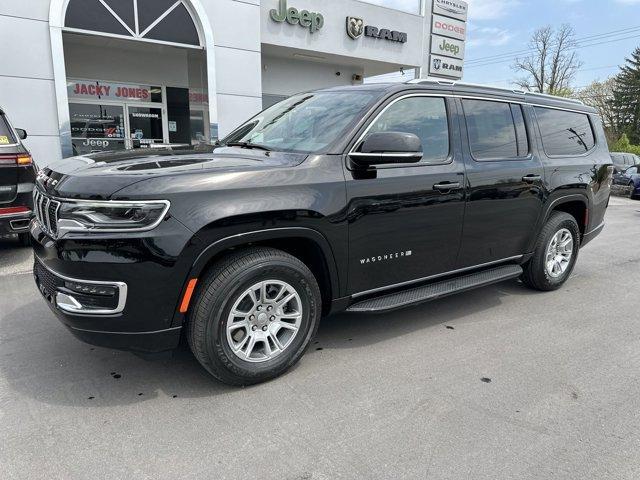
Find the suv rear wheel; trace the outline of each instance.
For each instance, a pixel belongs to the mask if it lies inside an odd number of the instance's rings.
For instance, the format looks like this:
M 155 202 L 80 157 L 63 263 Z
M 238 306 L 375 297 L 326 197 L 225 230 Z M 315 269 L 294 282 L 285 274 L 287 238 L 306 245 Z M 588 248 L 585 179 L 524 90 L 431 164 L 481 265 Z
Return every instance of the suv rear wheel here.
M 548 291 L 557 289 L 568 279 L 574 267 L 578 254 L 580 238 L 580 233 L 578 225 L 574 217 L 564 212 L 554 212 L 541 231 L 537 241 L 533 256 L 525 266 L 522 279 L 525 284 L 537 290 Z
M 262 382 L 280 375 L 300 359 L 316 332 L 321 312 L 321 299 L 319 287 L 313 274 L 300 260 L 282 251 L 271 248 L 254 247 L 236 252 L 214 265 L 205 276 L 196 297 L 188 324 L 187 336 L 190 347 L 197 359 L 210 373 L 223 382 L 234 385 L 245 385 Z

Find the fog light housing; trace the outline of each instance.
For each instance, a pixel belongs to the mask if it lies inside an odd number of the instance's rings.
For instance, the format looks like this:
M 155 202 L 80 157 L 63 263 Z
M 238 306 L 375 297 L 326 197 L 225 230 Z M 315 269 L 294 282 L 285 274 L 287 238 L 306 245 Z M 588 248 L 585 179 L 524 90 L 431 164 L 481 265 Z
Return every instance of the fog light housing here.
M 117 289 L 114 287 L 106 285 L 94 284 L 90 284 L 77 282 L 65 281 L 64 284 L 65 288 L 75 292 L 87 295 L 113 296 L 117 293 Z

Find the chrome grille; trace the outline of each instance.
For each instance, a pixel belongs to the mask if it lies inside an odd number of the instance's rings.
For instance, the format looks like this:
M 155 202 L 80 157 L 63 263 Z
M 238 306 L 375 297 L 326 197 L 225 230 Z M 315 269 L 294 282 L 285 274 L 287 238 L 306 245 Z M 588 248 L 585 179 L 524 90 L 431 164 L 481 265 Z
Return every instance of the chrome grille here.
M 49 197 L 41 192 L 37 189 L 34 189 L 34 209 L 37 222 L 39 223 L 44 232 L 55 236 L 57 233 L 57 220 L 58 210 L 60 206 L 60 202 Z

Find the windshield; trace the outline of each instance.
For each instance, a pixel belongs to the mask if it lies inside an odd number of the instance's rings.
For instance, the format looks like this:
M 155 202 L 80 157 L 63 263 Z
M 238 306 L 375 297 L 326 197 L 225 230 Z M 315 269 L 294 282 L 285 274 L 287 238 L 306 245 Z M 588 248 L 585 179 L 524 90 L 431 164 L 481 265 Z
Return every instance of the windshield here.
M 265 110 L 238 128 L 223 140 L 221 144 L 243 143 L 265 147 L 271 150 L 306 153 L 319 153 L 341 136 L 346 127 L 364 111 L 370 103 L 381 94 L 376 91 L 339 91 L 337 92 L 323 92 L 299 94 L 282 101 Z

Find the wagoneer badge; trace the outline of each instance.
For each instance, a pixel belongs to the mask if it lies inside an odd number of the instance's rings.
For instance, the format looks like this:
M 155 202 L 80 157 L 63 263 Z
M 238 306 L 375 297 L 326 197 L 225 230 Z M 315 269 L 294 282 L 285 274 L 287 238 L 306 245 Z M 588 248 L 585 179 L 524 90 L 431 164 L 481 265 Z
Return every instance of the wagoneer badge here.
M 395 252 L 382 255 L 364 258 L 360 259 L 360 263 L 363 264 L 373 263 L 385 261 L 394 260 L 399 258 L 411 256 L 413 251 L 409 250 L 407 251 Z

